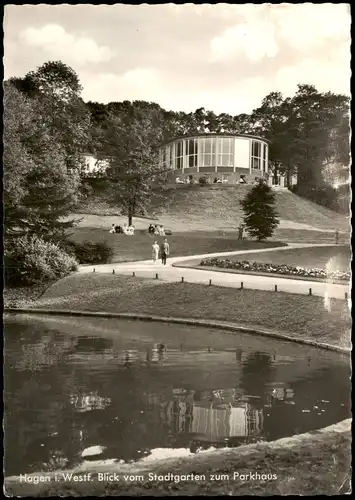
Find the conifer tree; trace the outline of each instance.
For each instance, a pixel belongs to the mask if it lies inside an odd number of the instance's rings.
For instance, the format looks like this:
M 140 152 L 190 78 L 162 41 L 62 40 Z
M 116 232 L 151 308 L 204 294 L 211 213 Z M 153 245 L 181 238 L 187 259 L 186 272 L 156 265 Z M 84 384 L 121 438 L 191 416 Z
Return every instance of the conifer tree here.
M 252 237 L 256 238 L 260 241 L 272 236 L 275 229 L 278 226 L 279 222 L 275 208 L 275 196 L 271 189 L 265 182 L 261 181 L 260 183 L 254 186 L 250 192 L 246 195 L 244 199 L 240 202 L 244 212 L 243 220 L 247 231 Z

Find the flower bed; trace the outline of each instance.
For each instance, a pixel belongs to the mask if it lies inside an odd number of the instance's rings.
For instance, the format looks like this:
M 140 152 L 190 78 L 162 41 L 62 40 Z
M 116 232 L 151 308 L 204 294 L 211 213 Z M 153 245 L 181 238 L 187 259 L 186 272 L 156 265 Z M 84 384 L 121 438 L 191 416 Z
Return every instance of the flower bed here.
M 252 272 L 277 274 L 312 278 L 331 279 L 349 281 L 350 279 L 350 271 L 330 271 L 320 268 L 314 268 L 310 269 L 299 267 L 294 267 L 287 265 L 281 265 L 261 263 L 245 261 L 232 261 L 228 259 L 210 258 L 208 259 L 203 259 L 200 264 L 202 266 L 216 267 L 228 269 L 233 269 Z

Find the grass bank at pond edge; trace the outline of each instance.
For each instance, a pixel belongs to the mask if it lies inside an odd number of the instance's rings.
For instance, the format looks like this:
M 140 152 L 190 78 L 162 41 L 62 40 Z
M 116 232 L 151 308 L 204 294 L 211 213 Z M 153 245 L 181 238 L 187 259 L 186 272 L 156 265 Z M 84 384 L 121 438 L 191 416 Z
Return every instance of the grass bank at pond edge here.
M 18 478 L 8 478 L 5 482 L 5 491 L 8 496 L 34 496 L 38 497 L 63 496 L 201 496 L 282 495 L 329 495 L 346 494 L 351 491 L 351 421 L 348 420 L 322 430 L 278 440 L 273 442 L 242 446 L 236 449 L 227 449 L 198 454 L 192 457 L 160 460 L 154 463 L 86 467 L 81 473 L 92 472 L 92 481 L 74 482 L 52 481 L 35 485 L 27 482 L 20 482 Z M 149 473 L 182 475 L 193 474 L 206 477 L 202 480 L 170 481 L 149 480 Z M 97 472 L 115 472 L 120 475 L 120 482 L 98 481 Z M 276 479 L 267 481 L 258 478 L 251 480 L 241 478 L 256 473 L 260 475 L 265 474 L 276 475 Z M 124 481 L 123 474 L 143 474 L 143 481 Z M 211 474 L 221 477 L 211 481 Z M 239 479 L 234 476 L 235 472 L 239 473 Z
M 324 299 L 320 297 L 254 290 L 217 287 L 186 283 L 167 283 L 146 279 L 91 273 L 93 274 L 77 274 L 63 279 L 48 288 L 39 299 L 5 302 L 5 306 L 31 307 L 43 309 L 67 309 L 98 312 L 149 314 L 159 316 L 219 320 L 263 328 L 271 328 L 299 338 L 346 348 L 350 347 L 351 318 L 347 302 L 331 298 L 326 308 Z

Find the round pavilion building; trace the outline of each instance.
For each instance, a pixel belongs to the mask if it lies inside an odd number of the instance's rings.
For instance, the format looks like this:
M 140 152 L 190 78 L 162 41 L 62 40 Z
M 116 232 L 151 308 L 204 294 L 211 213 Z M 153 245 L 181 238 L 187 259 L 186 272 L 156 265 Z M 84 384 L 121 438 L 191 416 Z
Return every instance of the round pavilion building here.
M 245 181 L 250 184 L 258 178 L 268 178 L 268 141 L 261 137 L 243 134 L 219 134 L 206 133 L 176 138 L 165 143 L 160 147 L 159 154 L 160 167 L 167 172 L 167 178 L 173 182 L 184 181 L 197 182 L 201 177 L 205 177 L 208 182 L 236 183 Z

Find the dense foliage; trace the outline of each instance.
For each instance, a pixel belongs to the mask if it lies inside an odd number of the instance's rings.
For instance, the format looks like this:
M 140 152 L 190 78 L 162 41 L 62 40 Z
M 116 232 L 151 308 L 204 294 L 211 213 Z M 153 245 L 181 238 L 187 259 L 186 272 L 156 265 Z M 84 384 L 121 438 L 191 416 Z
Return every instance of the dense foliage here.
M 12 285 L 32 285 L 52 281 L 64 277 L 77 269 L 77 262 L 74 257 L 70 256 L 55 244 L 44 240 L 36 236 L 24 236 L 14 239 L 13 244 L 5 248 L 4 265 L 5 263 L 5 279 L 7 284 Z
M 110 262 L 114 252 L 112 248 L 105 242 L 99 242 L 85 241 L 81 243 L 71 241 L 67 241 L 65 245 L 65 250 L 76 258 L 80 264 L 102 264 Z
M 77 104 L 76 86 L 72 89 L 65 88 L 58 76 L 58 68 L 71 76 L 73 71 L 60 63 L 56 66 L 45 65 L 25 77 L 26 86 L 22 88 L 18 79 L 4 84 L 4 184 L 5 236 L 11 238 L 19 234 L 36 234 L 48 239 L 61 239 L 66 229 L 73 225 L 73 221 L 64 222 L 63 218 L 72 213 L 80 198 L 80 153 L 88 136 L 89 115 L 86 111 L 85 127 L 80 125 L 78 115 L 72 108 Z M 75 138 L 75 134 L 84 136 L 81 141 Z M 46 76 L 50 84 L 45 84 Z
M 4 84 L 4 151 L 3 155 L 4 175 L 5 248 L 7 253 L 7 262 L 11 269 L 8 282 L 32 282 L 49 280 L 65 275 L 72 266 L 73 259 L 66 257 L 62 251 L 55 257 L 56 247 L 50 244 L 65 240 L 67 228 L 74 226 L 75 221 L 67 218 L 74 211 L 81 196 L 81 155 L 89 139 L 90 133 L 90 114 L 80 96 L 81 89 L 78 78 L 73 70 L 60 62 L 45 64 L 33 72 L 28 73 L 23 79 L 11 79 Z M 24 247 L 26 241 L 30 245 L 27 254 Z M 34 249 L 38 249 L 37 264 L 35 259 L 36 254 Z M 20 260 L 24 259 L 24 269 Z M 34 269 L 30 272 L 30 264 Z

